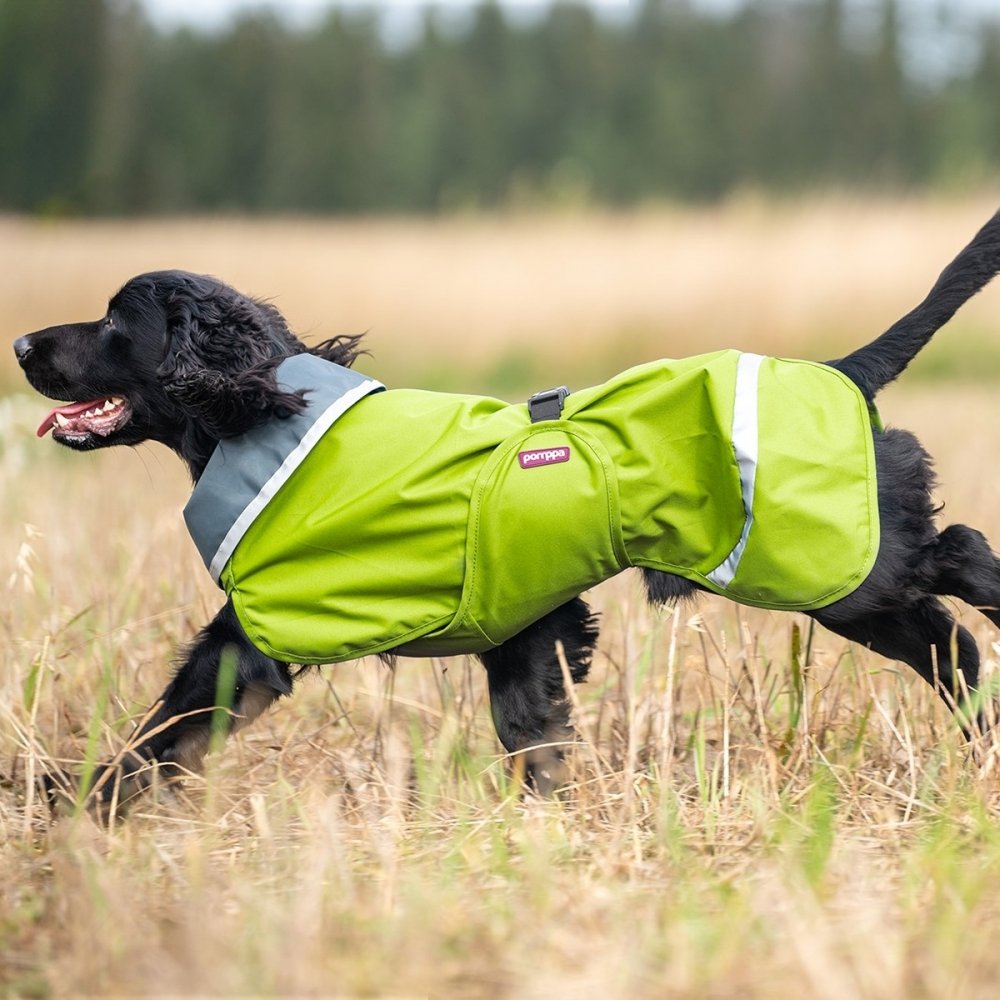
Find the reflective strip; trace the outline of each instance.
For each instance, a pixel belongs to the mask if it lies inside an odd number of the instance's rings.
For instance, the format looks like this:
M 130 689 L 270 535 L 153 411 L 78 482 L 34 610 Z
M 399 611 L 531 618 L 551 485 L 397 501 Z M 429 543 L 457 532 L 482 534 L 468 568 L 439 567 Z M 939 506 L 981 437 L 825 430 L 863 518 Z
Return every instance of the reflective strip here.
M 295 447 L 247 505 L 233 523 L 209 564 L 209 569 L 213 579 L 218 580 L 222 572 L 243 536 L 253 522 L 307 456 L 319 440 L 339 417 L 358 401 L 382 387 L 382 383 L 369 379 L 351 389 L 338 398 L 319 415 Z
M 758 375 L 763 356 L 744 353 L 739 358 L 737 367 L 732 432 L 732 442 L 740 473 L 741 492 L 745 516 L 744 524 L 739 540 L 724 561 L 707 575 L 707 579 L 721 588 L 727 588 L 734 578 L 746 547 L 753 520 L 753 503 L 758 454 Z

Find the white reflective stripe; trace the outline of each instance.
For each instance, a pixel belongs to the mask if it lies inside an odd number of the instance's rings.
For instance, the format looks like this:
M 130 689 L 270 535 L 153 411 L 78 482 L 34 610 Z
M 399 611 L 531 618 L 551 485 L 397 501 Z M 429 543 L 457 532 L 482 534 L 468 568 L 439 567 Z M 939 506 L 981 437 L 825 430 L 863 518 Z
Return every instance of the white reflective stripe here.
M 337 398 L 316 420 L 294 448 L 233 523 L 211 561 L 209 568 L 214 580 L 218 580 L 222 572 L 243 536 L 256 518 L 334 422 L 359 400 L 382 386 L 380 382 L 369 379 Z
M 732 582 L 746 547 L 753 520 L 753 503 L 758 454 L 758 378 L 760 365 L 764 359 L 761 355 L 743 353 L 739 358 L 737 368 L 732 433 L 732 442 L 740 473 L 741 491 L 745 518 L 741 536 L 732 550 L 722 563 L 706 576 L 709 581 L 724 589 Z

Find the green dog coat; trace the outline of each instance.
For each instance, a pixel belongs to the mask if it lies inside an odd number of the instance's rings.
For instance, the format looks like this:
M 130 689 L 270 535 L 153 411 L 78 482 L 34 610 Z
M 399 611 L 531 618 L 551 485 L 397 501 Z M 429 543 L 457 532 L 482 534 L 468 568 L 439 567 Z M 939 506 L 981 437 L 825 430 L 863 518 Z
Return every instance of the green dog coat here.
M 653 361 L 567 397 L 560 418 L 532 423 L 527 406 L 481 397 L 385 388 L 373 379 L 306 354 L 285 360 L 276 371 L 283 388 L 308 390 L 306 411 L 219 444 L 185 508 L 186 523 L 211 573 L 229 595 L 251 642 L 272 658 L 295 663 L 334 663 L 392 649 L 411 655 L 473 653 L 492 648 L 596 583 L 636 565 L 677 574 L 743 604 L 779 609 L 816 609 L 850 594 L 869 574 L 877 553 L 879 534 L 871 417 L 862 394 L 843 374 L 820 364 L 724 351 L 682 360 Z

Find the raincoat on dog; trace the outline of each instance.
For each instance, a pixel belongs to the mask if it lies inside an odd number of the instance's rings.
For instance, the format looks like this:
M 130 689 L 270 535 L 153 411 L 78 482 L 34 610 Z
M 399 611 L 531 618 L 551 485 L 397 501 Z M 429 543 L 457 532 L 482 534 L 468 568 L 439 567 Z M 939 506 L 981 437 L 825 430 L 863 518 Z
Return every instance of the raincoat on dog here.
M 480 652 L 499 644 L 587 588 L 633 565 L 674 573 L 744 604 L 780 609 L 816 609 L 845 596 L 864 580 L 876 559 L 879 535 L 871 418 L 863 396 L 845 376 L 824 365 L 725 351 L 687 359 L 658 361 L 626 371 L 604 384 L 569 394 L 560 418 L 531 423 L 528 406 L 480 397 L 384 388 L 381 383 L 308 354 L 286 359 L 276 371 L 283 388 L 309 390 L 307 411 L 220 443 L 185 508 L 185 519 L 207 566 L 228 595 L 249 638 L 264 654 L 288 663 L 333 663 L 391 649 L 415 656 Z

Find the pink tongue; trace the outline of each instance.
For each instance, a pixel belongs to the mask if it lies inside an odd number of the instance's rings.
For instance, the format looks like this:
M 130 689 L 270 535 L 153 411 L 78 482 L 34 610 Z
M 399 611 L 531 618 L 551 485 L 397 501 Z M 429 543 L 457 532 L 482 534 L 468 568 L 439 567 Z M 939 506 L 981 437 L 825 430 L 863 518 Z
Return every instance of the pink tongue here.
M 103 406 L 106 401 L 105 397 L 100 399 L 66 405 L 54 408 L 45 418 L 39 426 L 36 432 L 38 437 L 44 436 L 55 424 L 56 416 L 60 414 L 67 418 L 71 418 L 97 406 Z

